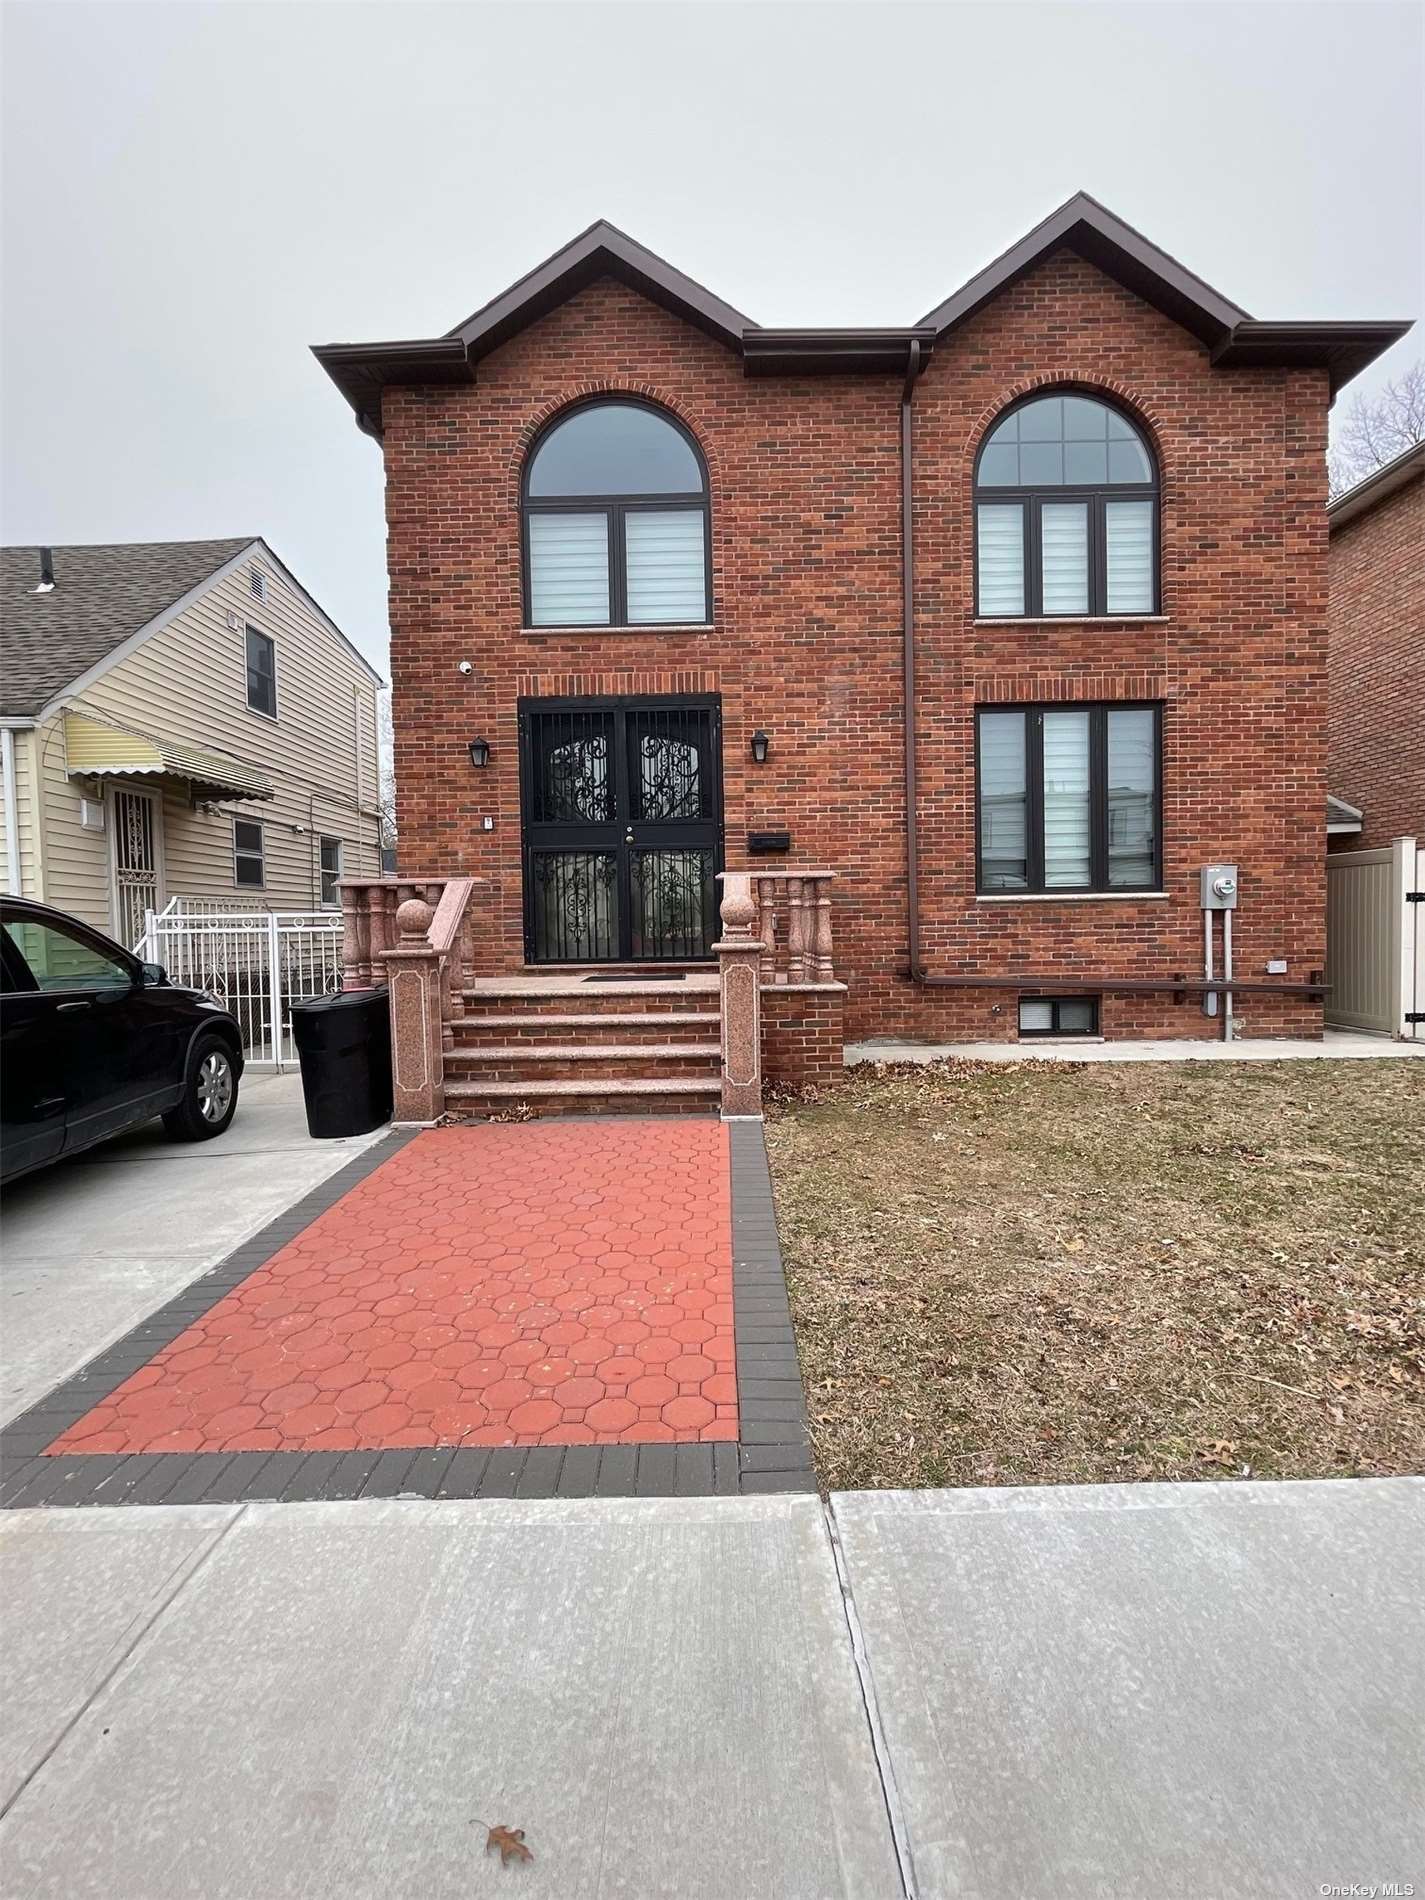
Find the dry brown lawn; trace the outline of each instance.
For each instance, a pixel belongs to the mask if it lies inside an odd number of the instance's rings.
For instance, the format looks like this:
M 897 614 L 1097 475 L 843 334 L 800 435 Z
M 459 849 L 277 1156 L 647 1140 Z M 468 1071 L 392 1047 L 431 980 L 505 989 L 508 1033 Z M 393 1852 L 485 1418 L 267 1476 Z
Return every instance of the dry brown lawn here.
M 1425 1470 L 1425 1063 L 1385 1060 L 1181 1065 L 944 1064 L 922 1070 L 858 1071 L 824 1099 L 774 1108 L 766 1130 L 819 1476 L 826 1488 L 1392 1474 Z

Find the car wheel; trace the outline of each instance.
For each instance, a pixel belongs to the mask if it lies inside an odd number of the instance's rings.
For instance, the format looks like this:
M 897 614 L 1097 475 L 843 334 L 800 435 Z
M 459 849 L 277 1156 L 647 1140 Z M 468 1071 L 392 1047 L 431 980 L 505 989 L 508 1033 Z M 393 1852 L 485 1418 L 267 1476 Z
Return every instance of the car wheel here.
M 207 1036 L 197 1042 L 190 1054 L 182 1102 L 163 1117 L 165 1129 L 171 1138 L 192 1141 L 210 1139 L 224 1132 L 232 1120 L 237 1104 L 238 1080 L 230 1047 L 219 1037 Z

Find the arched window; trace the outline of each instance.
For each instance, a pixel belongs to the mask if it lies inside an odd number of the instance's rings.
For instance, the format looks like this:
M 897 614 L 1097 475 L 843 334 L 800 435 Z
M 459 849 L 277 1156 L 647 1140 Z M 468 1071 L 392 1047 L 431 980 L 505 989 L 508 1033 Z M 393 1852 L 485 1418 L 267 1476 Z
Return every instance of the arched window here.
M 1086 394 L 1061 392 L 1033 397 L 1013 407 L 995 425 L 980 448 L 975 474 L 977 611 L 982 618 L 1152 614 L 1158 605 L 1158 479 L 1154 457 L 1139 430 L 1121 412 Z
M 524 488 L 525 611 L 528 625 L 537 627 L 636 626 L 705 623 L 711 619 L 707 475 L 701 456 L 689 432 L 664 413 L 642 402 L 617 400 L 590 402 L 562 415 L 540 436 L 526 465 Z

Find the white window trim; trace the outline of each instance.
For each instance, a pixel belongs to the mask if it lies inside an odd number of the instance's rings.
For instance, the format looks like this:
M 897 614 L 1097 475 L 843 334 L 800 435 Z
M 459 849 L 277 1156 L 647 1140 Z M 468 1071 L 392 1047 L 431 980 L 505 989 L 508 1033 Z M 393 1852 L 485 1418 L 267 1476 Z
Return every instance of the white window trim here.
M 241 818 L 235 815 L 233 819 L 232 848 L 234 889 L 239 891 L 265 889 L 265 826 L 263 821 Z M 261 874 L 258 884 L 240 882 L 237 875 L 237 863 L 239 856 L 245 859 L 256 857 Z M 251 826 L 259 832 L 259 842 L 257 851 L 245 850 L 239 851 L 236 834 L 239 823 Z
M 245 620 L 243 624 L 243 655 L 244 699 L 248 712 L 275 724 L 280 716 L 280 697 L 276 645 L 276 639 L 251 621 Z M 254 634 L 269 643 L 272 653 L 273 709 L 270 713 L 263 708 L 252 704 L 248 684 L 248 634 Z
M 318 879 L 317 899 L 319 908 L 335 910 L 339 908 L 339 893 L 329 901 L 323 895 L 323 885 L 327 875 L 322 860 L 324 848 L 330 844 L 336 846 L 336 867 L 333 875 L 335 880 L 340 880 L 343 875 L 344 841 L 338 834 L 319 834 L 317 863 Z

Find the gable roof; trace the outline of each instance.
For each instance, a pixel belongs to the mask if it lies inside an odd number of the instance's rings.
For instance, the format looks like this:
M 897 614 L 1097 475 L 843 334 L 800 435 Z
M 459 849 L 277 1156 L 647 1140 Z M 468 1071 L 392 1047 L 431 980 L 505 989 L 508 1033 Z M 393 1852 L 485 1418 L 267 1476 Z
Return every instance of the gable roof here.
M 861 328 L 763 328 L 605 220 L 597 222 L 442 337 L 407 341 L 313 345 L 314 354 L 349 402 L 363 431 L 380 437 L 381 390 L 392 384 L 473 383 L 479 359 L 602 276 L 612 276 L 741 355 L 746 375 L 849 373 L 912 376 L 923 366 L 933 344 L 1057 249 L 1071 249 L 1183 326 L 1208 349 L 1212 363 L 1219 367 L 1317 366 L 1329 369 L 1331 394 L 1410 329 L 1409 322 L 1359 323 L 1259 322 L 1088 195 L 1080 191 L 914 325 Z
M 0 717 L 33 718 L 59 695 L 94 669 L 121 658 L 120 648 L 150 630 L 247 553 L 260 554 L 349 650 L 378 685 L 382 679 L 261 537 L 166 543 L 55 546 L 49 550 L 55 586 L 40 593 L 41 551 L 39 545 L 0 548 Z
M 1247 311 L 1233 303 L 1090 196 L 1079 191 L 920 320 L 941 335 L 967 320 L 990 300 L 1057 250 L 1069 249 L 1160 310 L 1211 347 L 1249 316 Z
M 616 278 L 652 301 L 734 348 L 753 321 L 607 221 L 597 221 L 525 276 L 445 334 L 462 341 L 474 361 L 602 275 Z
M 61 691 L 179 599 L 254 544 L 256 536 L 226 540 L 54 547 L 51 551 L 55 585 L 53 591 L 39 593 L 40 547 L 7 547 L 0 551 L 0 616 L 3 620 L 3 677 L 0 681 L 0 713 L 10 716 L 33 716 Z
M 1392 495 L 1413 482 L 1425 478 L 1425 440 L 1415 444 L 1376 470 L 1329 503 L 1327 511 L 1330 532 L 1334 533 L 1369 512 Z

